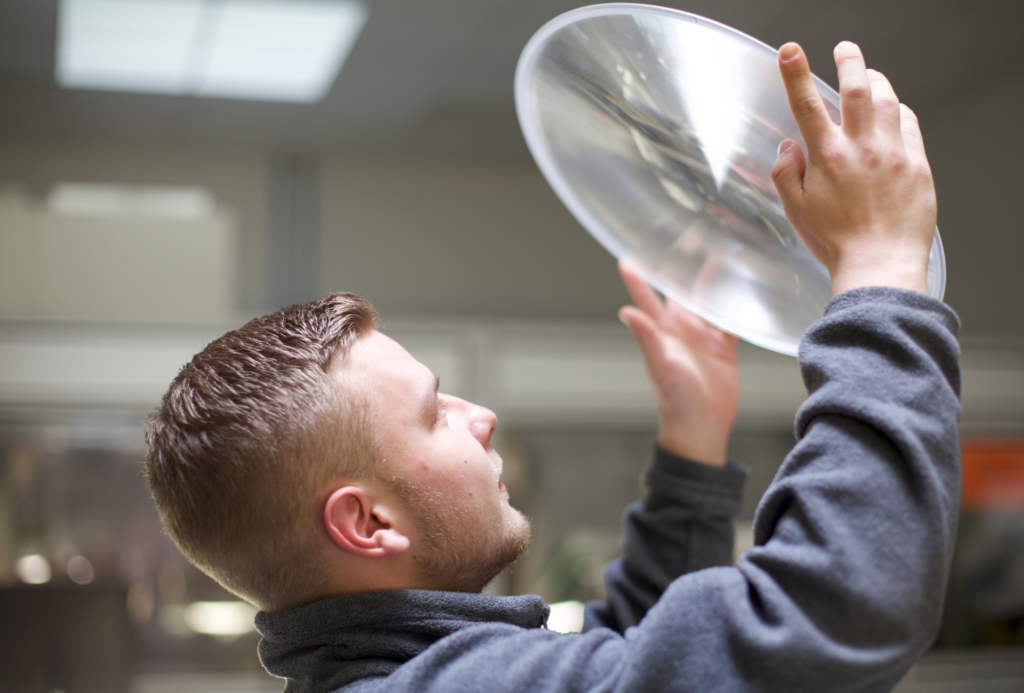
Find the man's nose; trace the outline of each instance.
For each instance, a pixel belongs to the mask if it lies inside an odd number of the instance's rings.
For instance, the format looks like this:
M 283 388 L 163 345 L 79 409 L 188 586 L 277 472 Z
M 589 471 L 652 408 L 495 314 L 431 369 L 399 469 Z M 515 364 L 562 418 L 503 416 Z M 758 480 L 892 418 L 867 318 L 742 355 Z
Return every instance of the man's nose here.
M 472 410 L 470 417 L 470 429 L 473 436 L 485 447 L 489 446 L 497 425 L 497 417 L 495 413 L 489 409 L 475 404 L 471 404 Z

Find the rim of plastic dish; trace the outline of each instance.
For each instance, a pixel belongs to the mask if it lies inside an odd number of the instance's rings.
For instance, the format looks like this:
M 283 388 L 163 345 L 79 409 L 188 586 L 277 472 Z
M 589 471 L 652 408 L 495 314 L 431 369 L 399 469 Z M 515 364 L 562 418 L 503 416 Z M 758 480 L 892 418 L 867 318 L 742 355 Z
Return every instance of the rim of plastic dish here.
M 616 258 L 628 256 L 630 251 L 607 230 L 603 222 L 588 210 L 562 175 L 552 156 L 533 116 L 530 95 L 535 66 L 549 40 L 564 28 L 583 20 L 602 17 L 647 15 L 690 22 L 723 34 L 772 59 L 777 60 L 778 51 L 762 41 L 722 23 L 686 11 L 643 4 L 609 3 L 582 7 L 569 11 L 550 20 L 533 35 L 524 48 L 517 64 L 514 83 L 514 94 L 517 116 L 528 147 L 535 160 L 552 189 L 577 220 Z M 687 308 L 725 330 L 755 344 L 787 354 L 796 355 L 797 345 L 755 333 L 742 326 L 686 300 L 680 300 Z M 944 255 L 937 225 L 932 248 L 938 247 L 938 264 L 935 285 L 928 294 L 941 300 L 944 295 L 946 278 Z M 813 81 L 822 97 L 839 111 L 840 105 L 839 93 L 813 73 Z M 652 276 L 646 279 L 662 293 L 666 294 L 667 284 Z

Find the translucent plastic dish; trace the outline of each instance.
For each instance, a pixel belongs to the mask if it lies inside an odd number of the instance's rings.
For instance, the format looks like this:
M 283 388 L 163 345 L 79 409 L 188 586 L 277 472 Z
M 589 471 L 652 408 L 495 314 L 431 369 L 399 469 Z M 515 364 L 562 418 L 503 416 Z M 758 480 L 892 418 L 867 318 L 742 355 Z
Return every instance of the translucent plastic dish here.
M 761 347 L 793 355 L 806 328 L 822 314 L 832 292 L 826 269 L 812 256 L 786 219 L 770 175 L 781 140 L 794 139 L 806 148 L 790 111 L 777 65 L 777 50 L 729 27 L 682 11 L 635 4 L 604 4 L 577 9 L 555 18 L 536 33 L 522 53 L 516 72 L 515 97 L 519 120 L 530 150 L 550 185 L 579 222 L 611 253 L 635 266 L 652 286 L 719 327 Z M 945 262 L 937 228 L 928 267 L 928 293 L 941 300 L 945 286 Z M 815 76 L 816 84 L 834 121 L 839 123 L 839 95 Z

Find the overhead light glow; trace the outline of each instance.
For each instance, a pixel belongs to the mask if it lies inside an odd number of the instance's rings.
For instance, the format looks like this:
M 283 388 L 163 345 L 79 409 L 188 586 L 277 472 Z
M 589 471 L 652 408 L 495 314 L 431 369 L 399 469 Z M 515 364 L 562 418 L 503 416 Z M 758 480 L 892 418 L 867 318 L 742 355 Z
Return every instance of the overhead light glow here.
M 361 0 L 60 0 L 55 78 L 62 87 L 70 88 L 309 103 L 321 100 L 328 92 L 368 18 L 368 10 Z
M 194 632 L 212 635 L 231 636 L 242 635 L 255 629 L 254 620 L 256 613 L 256 609 L 247 603 L 239 601 L 223 601 L 219 602 L 194 602 L 185 607 L 183 615 L 184 621 L 188 628 Z
M 44 584 L 50 581 L 52 575 L 50 565 L 46 558 L 38 554 L 33 554 L 20 557 L 16 564 L 16 572 L 19 578 L 24 582 L 28 584 Z

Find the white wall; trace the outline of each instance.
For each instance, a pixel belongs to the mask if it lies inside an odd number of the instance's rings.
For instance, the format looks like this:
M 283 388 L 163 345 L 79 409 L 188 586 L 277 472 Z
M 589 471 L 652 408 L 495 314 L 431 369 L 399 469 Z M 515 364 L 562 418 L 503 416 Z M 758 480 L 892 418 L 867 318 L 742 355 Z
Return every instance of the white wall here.
M 115 321 L 196 320 L 224 318 L 237 312 L 237 227 L 235 215 L 226 208 L 200 218 L 155 217 L 143 214 L 69 214 L 56 212 L 27 195 L 10 193 L 0 195 L 0 319 L 46 319 Z
M 237 273 L 231 292 L 230 312 L 259 310 L 264 306 L 265 266 L 267 159 L 263 152 L 225 149 L 210 150 L 197 147 L 139 146 L 71 143 L 7 143 L 0 143 L 0 182 L 25 188 L 38 200 L 57 182 L 80 182 L 199 186 L 209 189 L 232 217 L 237 230 L 231 242 L 231 253 Z M 74 272 L 84 282 L 89 271 L 90 254 L 99 249 L 83 248 L 82 267 Z M 185 284 L 196 279 L 185 272 L 178 285 L 168 290 L 191 291 Z M 138 249 L 143 256 L 161 253 L 160 247 L 149 244 Z M 164 255 L 158 265 L 189 261 L 187 257 L 171 257 Z M 36 275 L 34 282 L 50 281 Z M 79 286 L 83 292 L 91 292 L 91 287 Z M 0 224 L 0 234 L 6 234 L 5 228 Z M 109 248 L 105 252 L 114 253 L 119 249 Z M 69 276 L 66 281 L 79 281 Z

